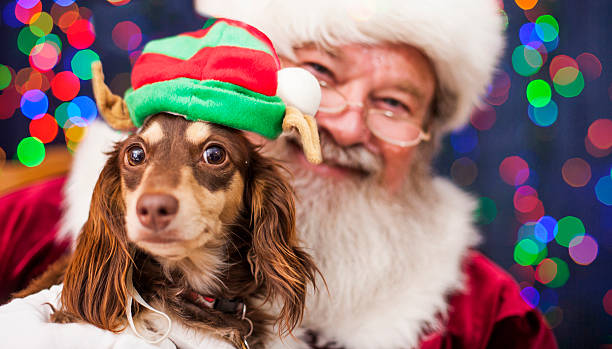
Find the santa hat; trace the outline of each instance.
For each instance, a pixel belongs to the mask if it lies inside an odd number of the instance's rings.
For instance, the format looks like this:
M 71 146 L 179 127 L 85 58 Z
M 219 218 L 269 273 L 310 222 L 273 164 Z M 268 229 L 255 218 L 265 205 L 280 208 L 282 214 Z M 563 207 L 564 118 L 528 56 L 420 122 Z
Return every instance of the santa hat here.
M 491 79 L 503 49 L 503 21 L 496 0 L 437 0 L 433 1 L 411 0 L 307 0 L 263 0 L 255 1 L 233 0 L 195 0 L 196 10 L 203 15 L 221 16 L 241 20 L 255 26 L 269 36 L 280 55 L 293 58 L 293 48 L 306 43 L 314 43 L 326 46 L 336 46 L 349 43 L 360 43 L 371 44 L 385 42 L 402 43 L 416 47 L 424 52 L 434 65 L 439 85 L 436 97 L 436 122 L 440 131 L 447 131 L 461 126 L 467 122 L 471 110 L 479 101 Z
M 97 62 L 93 67 L 93 87 L 99 111 L 113 128 L 124 130 L 142 126 L 147 117 L 163 112 L 178 115 L 193 121 L 207 121 L 243 130 L 255 132 L 269 138 L 277 138 L 283 129 L 298 128 L 306 156 L 311 162 L 320 162 L 321 158 L 316 125 L 312 117 L 318 108 L 320 100 L 320 90 L 317 80 L 307 70 L 293 68 L 281 70 L 278 57 L 269 39 L 260 31 L 244 23 L 233 20 L 212 18 L 200 30 L 149 42 L 134 65 L 131 77 L 132 88 L 127 91 L 124 100 L 112 94 L 103 81 L 101 64 Z

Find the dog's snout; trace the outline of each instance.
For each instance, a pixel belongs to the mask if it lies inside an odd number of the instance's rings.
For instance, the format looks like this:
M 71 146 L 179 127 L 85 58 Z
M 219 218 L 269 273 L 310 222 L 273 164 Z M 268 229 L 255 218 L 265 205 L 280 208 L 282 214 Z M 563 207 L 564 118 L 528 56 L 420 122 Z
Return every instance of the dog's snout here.
M 141 223 L 146 227 L 156 231 L 166 228 L 172 220 L 177 214 L 179 205 L 178 201 L 174 196 L 166 194 L 143 194 L 138 200 L 136 208 L 138 217 Z

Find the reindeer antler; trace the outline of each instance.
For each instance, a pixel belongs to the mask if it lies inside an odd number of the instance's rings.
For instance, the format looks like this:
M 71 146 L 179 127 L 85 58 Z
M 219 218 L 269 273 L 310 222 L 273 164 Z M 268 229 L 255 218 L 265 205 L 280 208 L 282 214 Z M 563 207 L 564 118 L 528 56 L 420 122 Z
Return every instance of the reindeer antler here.
M 99 112 L 111 127 L 118 130 L 132 130 L 135 126 L 130 118 L 127 106 L 124 100 L 120 97 L 112 93 L 109 88 L 104 82 L 104 77 L 101 61 L 92 62 L 92 86 L 94 95 Z

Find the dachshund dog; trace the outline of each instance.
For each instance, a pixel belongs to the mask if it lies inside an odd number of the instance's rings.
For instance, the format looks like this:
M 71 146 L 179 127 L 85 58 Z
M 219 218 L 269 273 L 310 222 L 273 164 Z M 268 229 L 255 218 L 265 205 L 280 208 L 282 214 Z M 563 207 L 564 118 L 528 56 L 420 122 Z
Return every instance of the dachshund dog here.
M 307 288 L 314 285 L 317 270 L 308 254 L 299 247 L 296 239 L 293 194 L 281 167 L 272 160 L 261 156 L 254 145 L 239 131 L 212 123 L 188 121 L 178 116 L 162 113 L 151 116 L 140 130 L 115 146 L 96 184 L 87 221 L 82 230 L 64 273 L 61 305 L 52 316 L 54 322 L 86 322 L 106 330 L 119 332 L 128 326 L 158 337 L 166 330 L 163 322 L 153 320 L 156 311 L 170 321 L 199 335 L 216 337 L 239 347 L 262 348 L 271 337 L 271 324 L 276 323 L 280 334 L 290 333 L 301 320 Z M 267 302 L 272 302 L 280 309 L 274 317 Z

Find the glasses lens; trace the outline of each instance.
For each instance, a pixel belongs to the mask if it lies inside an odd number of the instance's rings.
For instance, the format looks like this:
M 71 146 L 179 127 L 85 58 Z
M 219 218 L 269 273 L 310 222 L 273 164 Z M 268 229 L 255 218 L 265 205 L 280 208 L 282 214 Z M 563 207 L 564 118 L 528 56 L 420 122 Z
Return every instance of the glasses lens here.
M 420 140 L 421 131 L 419 127 L 413 123 L 409 121 L 385 115 L 383 111 L 372 110 L 368 115 L 367 122 L 368 126 L 373 134 L 386 141 L 397 145 L 406 146 L 416 145 Z
M 337 113 L 342 111 L 345 107 L 346 101 L 343 95 L 342 95 L 336 90 L 332 88 L 321 85 L 321 101 L 319 109 L 320 112 L 331 113 Z

